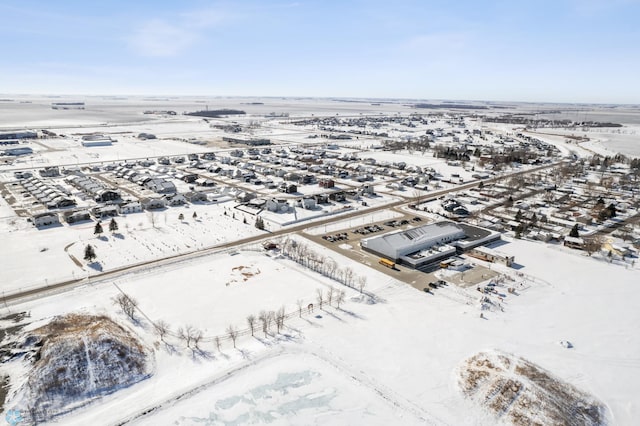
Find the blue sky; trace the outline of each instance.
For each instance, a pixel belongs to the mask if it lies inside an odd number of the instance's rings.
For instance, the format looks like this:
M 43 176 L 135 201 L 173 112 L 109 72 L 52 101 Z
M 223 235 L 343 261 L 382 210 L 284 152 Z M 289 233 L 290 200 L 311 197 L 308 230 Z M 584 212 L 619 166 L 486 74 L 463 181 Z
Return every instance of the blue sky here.
M 640 103 L 640 0 L 564 0 L 352 1 L 160 1 L 59 1 L 1 0 L 0 93 L 137 94 L 177 95 L 357 97 L 615 103 Z

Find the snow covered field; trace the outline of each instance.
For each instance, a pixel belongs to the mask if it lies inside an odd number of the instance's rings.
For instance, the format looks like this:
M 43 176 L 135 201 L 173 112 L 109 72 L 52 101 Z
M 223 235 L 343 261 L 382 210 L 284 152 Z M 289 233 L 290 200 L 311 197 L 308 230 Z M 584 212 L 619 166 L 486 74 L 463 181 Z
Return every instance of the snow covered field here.
M 515 293 L 501 286 L 494 297 L 502 309 L 482 310 L 476 284 L 463 288 L 454 285 L 453 271 L 433 275 L 451 282 L 427 294 L 399 281 L 410 274 L 414 287 L 425 288 L 432 277 L 402 268 L 382 272 L 340 254 L 357 252 L 351 245 L 320 246 L 298 235 L 289 237 L 315 251 L 317 263 L 347 268 L 366 280 L 365 294 L 319 274 L 275 252 L 266 252 L 258 245 L 229 248 L 214 254 L 196 254 L 198 250 L 253 236 L 270 236 L 254 227 L 255 216 L 235 208 L 235 203 L 197 204 L 117 217 L 119 232 L 108 232 L 108 220 L 103 221 L 104 236 L 94 236 L 94 221 L 36 229 L 0 199 L 1 279 L 4 294 L 75 278 L 95 277 L 73 290 L 0 306 L 0 317 L 28 311 L 26 330 L 34 330 L 62 314 L 107 315 L 153 351 L 153 375 L 50 422 L 64 425 L 111 424 L 347 424 L 385 425 L 406 424 L 494 425 L 498 420 L 476 400 L 466 397 L 459 387 L 460 365 L 478 353 L 507 353 L 527 360 L 605 405 L 611 424 L 634 425 L 640 417 L 640 312 L 637 308 L 639 264 L 608 261 L 600 252 L 592 256 L 557 245 L 521 240 L 509 241 L 495 248 L 515 258 L 514 269 L 472 260 L 493 273 L 505 274 Z M 146 130 L 168 138 L 223 135 L 221 129 L 212 130 L 204 120 L 142 116 L 142 109 L 229 107 L 248 110 L 241 123 L 264 119 L 269 112 L 286 112 L 296 116 L 322 114 L 359 117 L 363 112 L 415 112 L 408 105 L 395 104 L 341 103 L 330 100 L 270 101 L 253 105 L 246 99 L 193 99 L 171 102 L 158 99 L 128 101 L 104 100 L 82 112 L 51 111 L 47 98 L 36 104 L 1 105 L 0 128 L 54 125 L 57 132 L 122 132 L 115 147 L 80 149 L 75 139 L 42 139 L 32 143 L 39 154 L 2 167 L 9 181 L 15 168 L 198 152 L 211 149 L 176 140 L 138 141 L 133 135 Z M 287 213 L 262 212 L 269 232 L 293 222 L 309 219 L 308 235 L 319 235 L 401 217 L 399 212 L 390 209 L 318 226 L 312 223 L 323 211 L 294 208 Z M 445 178 L 457 173 L 465 182 L 474 173 L 427 154 L 370 150 L 359 153 L 361 157 L 433 168 Z M 391 177 L 386 175 L 373 181 L 385 195 L 327 207 L 331 213 L 361 211 L 422 194 L 412 189 L 397 193 L 382 188 Z M 327 143 L 306 137 L 319 126 L 296 127 L 284 117 L 252 133 L 291 143 Z M 539 135 L 563 152 L 587 156 L 614 137 L 604 133 L 587 144 L 568 143 L 563 135 Z M 253 337 L 248 329 L 247 317 L 283 307 L 287 316 L 281 331 L 272 323 L 266 335 L 258 321 Z M 193 253 L 192 257 L 101 279 L 96 274 L 176 254 Z M 7 373 L 15 385 L 25 382 L 27 361 L 13 360 L 0 364 L 0 382 Z M 112 301 L 123 292 L 139 302 L 132 322 Z M 332 288 L 346 291 L 344 302 L 319 305 L 316 291 Z M 195 347 L 179 336 L 189 325 L 204 335 Z M 14 384 L 3 408 L 25 410 L 24 401 L 16 397 Z M 375 141 L 363 135 L 359 141 L 345 142 L 353 153 Z M 87 243 L 95 247 L 97 262 L 88 266 L 83 259 Z M 158 321 L 165 321 L 171 331 L 162 339 L 154 328 Z M 359 187 L 353 180 L 335 179 L 341 189 Z M 487 127 L 513 133 L 513 126 L 494 123 Z M 306 186 L 297 196 L 322 190 L 318 186 Z M 228 330 L 241 332 L 236 342 Z M 7 328 L 16 325 L 4 319 Z M 272 239 L 281 244 L 286 237 Z M 266 195 L 279 196 L 275 189 Z
M 377 304 L 360 303 L 354 291 L 341 310 L 330 308 L 287 321 L 285 331 L 265 339 L 239 338 L 236 350 L 226 341 L 220 353 L 211 341 L 202 344 L 209 357 L 194 357 L 176 340 L 172 341 L 178 352 L 168 352 L 162 344 L 156 344 L 157 372 L 153 377 L 68 416 L 64 423 L 81 424 L 100 418 L 126 418 L 146 407 L 167 407 L 137 420 L 142 425 L 175 420 L 180 424 L 197 424 L 197 419 L 247 420 L 251 414 L 278 424 L 293 423 L 325 415 L 339 424 L 351 424 L 354 413 L 376 413 L 367 424 L 413 423 L 415 418 L 420 422 L 457 425 L 492 425 L 495 419 L 462 396 L 456 384 L 455 372 L 462 361 L 478 351 L 496 349 L 524 357 L 606 404 L 615 424 L 631 424 L 640 414 L 640 358 L 640 338 L 635 329 L 640 316 L 632 301 L 639 296 L 637 281 L 638 271 L 602 262 L 565 249 L 527 241 L 514 241 L 499 248 L 521 260 L 520 273 L 538 278 L 526 292 L 504 299 L 505 312 L 485 313 L 485 319 L 480 318 L 478 307 L 447 296 L 445 292 L 429 295 L 394 281 L 361 265 L 351 264 L 358 274 L 368 270 L 368 286 L 380 300 Z M 275 261 L 257 253 L 241 252 L 235 256 L 219 255 L 210 261 L 203 259 L 118 280 L 118 286 L 138 299 L 142 309 L 149 317 L 167 319 L 174 327 L 191 322 L 214 333 L 225 328 L 232 319 L 240 328 L 245 314 L 263 306 L 269 310 L 312 292 L 324 279 L 287 261 Z M 107 312 L 123 320 L 109 299 L 118 292 L 110 282 L 11 308 L 11 312 L 29 310 L 34 321 L 64 311 Z M 158 339 L 147 325 L 137 331 L 149 344 Z M 172 397 L 199 387 L 205 386 L 201 393 L 195 392 L 174 405 Z M 246 279 L 234 269 L 243 264 L 255 275 Z M 341 266 L 351 261 L 326 249 Z M 264 410 L 264 393 L 272 395 L 270 412 Z M 574 348 L 568 349 L 559 342 L 570 341 Z M 279 305 L 269 307 L 269 297 Z M 391 409 L 388 400 L 401 409 Z
M 206 388 L 187 399 L 133 422 L 132 424 L 147 425 L 169 424 L 178 425 L 214 425 L 271 424 L 276 425 L 303 424 L 307 425 L 316 424 L 351 425 L 358 423 L 371 424 L 397 424 L 410 425 L 425 424 L 424 419 L 393 404 L 363 382 L 349 370 L 344 370 L 331 359 L 325 360 L 317 354 L 293 350 L 280 355 L 257 363 L 219 383 Z
M 2 290 L 7 293 L 65 280 L 83 277 L 94 274 L 100 270 L 105 271 L 124 266 L 187 252 L 236 240 L 242 235 L 247 237 L 266 233 L 255 228 L 252 222 L 243 223 L 243 215 L 237 212 L 235 220 L 230 213 L 224 216 L 225 205 L 198 205 L 189 207 L 175 207 L 162 211 L 127 214 L 116 218 L 119 228 L 117 233 L 108 232 L 108 221 L 103 222 L 104 234 L 100 237 L 94 235 L 95 222 L 89 221 L 76 224 L 38 229 L 22 220 L 6 220 L 1 224 L 4 244 L 0 245 L 0 253 L 6 262 L 3 272 L 4 280 Z M 97 255 L 95 268 L 89 267 L 83 259 L 86 244 L 93 245 Z M 178 218 L 182 212 L 184 220 Z M 196 211 L 197 219 L 192 217 Z

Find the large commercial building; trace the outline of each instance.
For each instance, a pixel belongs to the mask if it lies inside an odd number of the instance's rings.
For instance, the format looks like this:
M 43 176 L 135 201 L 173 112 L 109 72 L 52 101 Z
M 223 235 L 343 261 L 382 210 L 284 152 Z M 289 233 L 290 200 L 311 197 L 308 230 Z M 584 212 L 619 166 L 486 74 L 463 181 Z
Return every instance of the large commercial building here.
M 107 136 L 101 134 L 95 134 L 91 135 L 87 135 L 83 136 L 81 142 L 82 146 L 87 147 L 105 146 L 109 146 L 118 141 L 108 136 Z
M 85 103 L 83 102 L 55 102 L 51 104 L 52 109 L 57 110 L 84 110 L 85 108 Z
M 397 231 L 361 240 L 361 248 L 398 263 L 417 268 L 436 263 L 453 255 L 457 252 L 463 252 L 483 244 L 500 239 L 500 234 L 482 228 L 446 221 L 425 225 L 407 230 Z
M 37 138 L 37 133 L 33 131 L 18 131 L 16 132 L 0 132 L 0 140 L 9 140 L 28 139 L 32 139 Z

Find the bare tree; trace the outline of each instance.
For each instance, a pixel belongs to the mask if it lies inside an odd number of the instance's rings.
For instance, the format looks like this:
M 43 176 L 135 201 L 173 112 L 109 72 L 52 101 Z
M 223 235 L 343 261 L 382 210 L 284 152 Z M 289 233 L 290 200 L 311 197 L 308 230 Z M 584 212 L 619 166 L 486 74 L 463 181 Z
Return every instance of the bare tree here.
M 276 312 L 274 311 L 269 311 L 267 319 L 268 323 L 268 328 L 270 329 L 272 323 L 275 322 L 276 318 Z
M 168 323 L 162 320 L 159 320 L 155 322 L 154 327 L 156 332 L 162 341 L 164 342 L 164 337 L 169 333 L 170 329 L 170 327 Z
M 589 256 L 601 249 L 602 246 L 604 242 L 603 238 L 599 236 L 595 236 L 584 241 L 584 248 L 587 252 Z
M 416 204 L 414 205 L 419 206 L 421 203 L 425 195 L 425 192 L 421 190 L 415 189 L 412 193 L 413 204 Z
M 219 336 L 216 336 L 214 340 L 216 347 L 218 351 L 219 352 L 220 352 L 221 346 L 221 340 Z
M 180 339 L 185 341 L 188 348 L 190 344 L 186 330 L 182 327 L 181 327 L 177 329 L 177 334 Z
M 340 304 L 344 302 L 345 300 L 345 291 L 343 290 L 339 290 L 336 295 L 335 300 L 336 300 L 337 308 L 340 309 Z
M 323 293 L 322 289 L 318 288 L 317 291 L 317 295 L 316 293 L 317 300 L 320 310 L 322 310 L 323 300 Z
M 200 347 L 199 346 L 201 341 L 203 337 L 203 333 L 201 330 L 195 329 L 194 328 L 192 336 L 193 348 L 194 351 L 200 351 Z
M 250 330 L 251 334 L 251 336 L 254 336 L 255 322 L 256 324 L 256 318 L 255 316 L 251 314 L 252 315 L 247 316 L 246 320 Z
M 298 299 L 296 303 L 297 303 L 299 314 L 300 319 L 302 317 L 302 313 L 304 302 L 300 299 Z
M 136 300 L 130 297 L 124 293 L 120 293 L 114 300 L 114 303 L 118 305 L 122 310 L 131 320 L 135 320 L 135 311 L 138 304 Z
M 264 310 L 260 312 L 258 317 L 261 322 L 262 328 L 265 337 L 266 339 L 267 335 L 269 328 L 269 322 L 270 322 L 269 318 L 269 314 L 265 311 Z
M 155 229 L 157 224 L 157 217 L 155 213 L 153 212 L 147 212 L 147 217 L 153 228 Z
M 335 289 L 332 287 L 330 287 L 327 293 L 327 301 L 330 307 L 332 305 L 333 295 L 334 297 Z
M 236 348 L 236 340 L 238 336 L 238 331 L 232 326 L 234 325 L 229 325 L 226 331 L 228 336 L 232 341 L 233 343 L 233 347 Z
M 184 340 L 187 348 L 191 348 L 191 345 L 196 334 L 196 330 L 193 326 L 189 325 L 188 325 L 184 328 L 182 328 L 182 327 L 178 329 L 178 335 L 180 339 Z
M 283 328 L 286 315 L 284 306 L 279 309 L 278 310 L 275 315 L 275 320 L 278 333 L 280 332 L 281 328 Z
M 352 286 L 354 279 L 354 275 L 355 275 L 354 271 L 350 267 L 346 267 L 344 270 L 345 284 L 350 287 Z
M 327 272 L 326 275 L 331 278 L 334 278 L 337 267 L 337 264 L 333 259 L 329 258 L 330 259 L 327 259 L 325 268 Z
M 367 283 L 367 279 L 366 276 L 359 276 L 357 280 L 358 282 L 358 286 L 360 293 L 363 293 L 363 291 Z
M 317 255 L 316 259 L 316 271 L 323 273 L 324 273 L 324 264 L 325 266 L 327 260 L 326 256 L 321 255 Z

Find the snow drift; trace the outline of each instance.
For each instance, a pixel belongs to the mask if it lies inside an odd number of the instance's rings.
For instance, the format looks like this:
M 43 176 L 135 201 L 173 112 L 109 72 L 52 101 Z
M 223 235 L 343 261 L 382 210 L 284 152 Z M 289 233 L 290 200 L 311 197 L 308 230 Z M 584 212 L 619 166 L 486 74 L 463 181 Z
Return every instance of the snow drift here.
M 579 390 L 525 359 L 513 355 L 495 351 L 483 351 L 464 361 L 459 370 L 458 383 L 464 395 L 475 401 L 498 417 L 504 423 L 518 425 L 607 425 L 607 411 L 604 405 L 591 396 Z
M 23 347 L 30 350 L 32 365 L 25 382 L 17 394 L 21 396 L 20 403 L 34 422 L 45 421 L 90 402 L 100 397 L 136 383 L 151 376 L 154 364 L 152 351 L 146 348 L 125 329 L 105 316 L 98 316 L 72 314 L 56 318 L 46 325 L 27 333 Z

